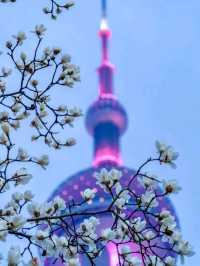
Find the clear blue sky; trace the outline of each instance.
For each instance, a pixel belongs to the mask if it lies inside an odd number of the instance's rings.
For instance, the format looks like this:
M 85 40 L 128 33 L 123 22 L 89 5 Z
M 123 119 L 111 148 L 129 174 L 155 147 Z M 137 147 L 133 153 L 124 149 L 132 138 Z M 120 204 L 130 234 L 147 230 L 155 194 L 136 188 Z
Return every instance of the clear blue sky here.
M 180 218 L 183 234 L 194 246 L 197 254 L 192 258 L 186 260 L 185 266 L 198 266 L 200 259 L 200 228 L 199 224 L 200 202 L 199 160 L 200 142 L 200 55 L 199 51 L 200 43 L 200 0 L 147 0 L 109 0 L 109 19 L 113 32 L 111 57 L 113 63 L 117 65 L 116 77 L 115 81 L 116 93 L 126 108 L 129 116 L 129 128 L 122 141 L 123 158 L 126 165 L 132 168 L 137 167 L 154 149 L 154 140 L 159 139 L 173 145 L 180 154 L 177 170 L 168 169 L 163 172 L 155 168 L 154 171 L 170 178 L 177 178 L 184 189 L 173 200 Z M 0 50 L 4 49 L 2 45 L 10 36 L 20 30 L 28 31 L 32 30 L 35 24 L 44 23 L 48 29 L 45 43 L 49 46 L 60 46 L 66 52 L 72 55 L 73 61 L 81 67 L 82 82 L 73 89 L 57 91 L 57 97 L 63 103 L 80 106 L 84 112 L 97 95 L 97 80 L 95 70 L 99 63 L 99 42 L 97 34 L 100 12 L 100 1 L 96 0 L 77 1 L 76 7 L 68 13 L 60 17 L 55 23 L 41 13 L 41 8 L 48 1 L 33 1 L 18 0 L 18 3 L 12 6 L 0 6 Z M 32 169 L 36 177 L 30 185 L 39 200 L 45 200 L 58 184 L 68 176 L 90 165 L 92 154 L 92 139 L 88 136 L 84 127 L 84 122 L 81 118 L 73 130 L 66 131 L 65 136 L 72 135 L 76 137 L 78 142 L 77 146 L 69 149 L 50 153 L 51 163 L 47 171 L 40 171 L 36 168 Z M 17 140 L 33 154 L 50 152 L 41 142 L 31 147 L 27 136 L 30 133 L 27 128 L 27 135 L 21 129 L 17 135 Z

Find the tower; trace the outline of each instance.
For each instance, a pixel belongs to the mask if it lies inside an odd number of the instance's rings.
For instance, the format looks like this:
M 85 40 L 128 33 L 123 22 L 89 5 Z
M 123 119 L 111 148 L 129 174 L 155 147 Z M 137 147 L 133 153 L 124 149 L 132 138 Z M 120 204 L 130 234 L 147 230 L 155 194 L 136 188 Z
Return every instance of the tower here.
M 101 63 L 97 71 L 99 78 L 99 88 L 97 100 L 91 105 L 87 113 L 86 120 L 86 127 L 89 133 L 94 139 L 94 149 L 93 166 L 98 167 L 104 165 L 106 162 L 114 166 L 118 166 L 122 165 L 122 160 L 120 150 L 120 137 L 125 131 L 127 127 L 127 115 L 125 110 L 116 97 L 114 91 L 114 65 L 110 62 L 109 55 L 109 41 L 111 37 L 111 31 L 109 28 L 106 13 L 107 15 L 106 1 L 104 0 L 102 2 L 102 16 L 100 25 L 99 36 L 101 41 L 101 45 L 102 53 Z
M 99 88 L 97 98 L 88 109 L 85 122 L 87 130 L 94 140 L 94 150 L 92 166 L 69 177 L 62 183 L 59 186 L 52 195 L 51 199 L 58 195 L 62 197 L 66 202 L 71 201 L 80 202 L 82 201 L 82 197 L 81 193 L 88 187 L 96 190 L 96 196 L 92 202 L 86 206 L 88 211 L 94 211 L 96 208 L 103 209 L 110 203 L 110 198 L 106 192 L 96 184 L 96 180 L 94 177 L 95 172 L 99 171 L 103 168 L 109 169 L 116 168 L 122 172 L 122 183 L 126 185 L 128 182 L 128 178 L 134 174 L 134 170 L 124 166 L 120 150 L 120 138 L 127 128 L 128 122 L 127 115 L 125 110 L 118 100 L 114 92 L 114 66 L 111 64 L 109 56 L 109 41 L 111 37 L 111 31 L 108 25 L 107 16 L 107 0 L 102 0 L 102 16 L 100 26 L 99 35 L 101 42 L 101 52 L 102 54 L 101 63 L 97 71 L 99 79 Z M 102 256 L 97 259 L 96 264 L 98 266 L 103 262 L 105 266 L 117 266 L 116 251 L 114 245 L 108 245 Z M 169 210 L 173 213 L 175 213 L 173 206 L 169 199 L 161 199 L 156 211 L 159 212 L 164 208 Z M 137 180 L 132 184 L 134 190 L 138 195 L 142 193 L 141 185 Z M 111 217 L 101 216 L 102 228 L 109 226 Z M 45 261 L 45 265 L 59 266 L 64 265 L 60 262 L 49 259 Z M 83 257 L 81 260 L 82 265 L 87 266 L 91 265 L 87 259 Z M 76 223 L 80 223 L 84 217 L 80 220 L 76 219 Z

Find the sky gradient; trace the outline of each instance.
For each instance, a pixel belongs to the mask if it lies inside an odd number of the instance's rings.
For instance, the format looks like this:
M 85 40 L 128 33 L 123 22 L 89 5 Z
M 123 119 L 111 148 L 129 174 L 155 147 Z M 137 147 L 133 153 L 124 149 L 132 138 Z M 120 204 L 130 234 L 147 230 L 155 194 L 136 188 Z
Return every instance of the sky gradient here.
M 200 4 L 199 0 L 147 0 L 110 0 L 108 5 L 109 23 L 113 32 L 111 43 L 111 61 L 116 65 L 115 82 L 115 92 L 126 109 L 129 117 L 129 127 L 122 139 L 122 152 L 125 165 L 135 169 L 155 150 L 154 145 L 156 139 L 169 143 L 181 154 L 177 162 L 178 166 L 176 170 L 167 169 L 162 171 L 156 167 L 152 170 L 164 177 L 177 178 L 183 189 L 180 194 L 172 198 L 179 217 L 184 237 L 189 240 L 194 247 L 196 252 L 195 256 L 186 260 L 185 266 L 198 266 L 200 259 L 200 228 L 199 224 L 200 200 L 199 160 L 200 140 L 200 92 L 199 88 L 200 80 L 200 55 L 199 51 L 200 43 Z M 20 0 L 15 5 L 0 5 L 0 50 L 4 50 L 3 45 L 10 36 L 20 30 L 28 32 L 33 29 L 35 25 L 43 23 L 48 29 L 44 43 L 49 47 L 59 46 L 72 56 L 72 61 L 81 67 L 81 82 L 72 89 L 59 90 L 55 92 L 55 97 L 59 102 L 74 106 L 79 106 L 85 114 L 87 108 L 97 95 L 97 76 L 95 71 L 100 62 L 100 44 L 97 36 L 100 14 L 100 0 L 76 0 L 76 7 L 69 12 L 64 14 L 55 22 L 42 14 L 41 9 L 47 1 L 37 1 L 29 0 L 27 5 L 25 0 Z M 58 185 L 62 181 L 70 175 L 91 165 L 92 157 L 92 140 L 85 130 L 84 119 L 80 118 L 74 128 L 65 131 L 65 136 L 75 136 L 78 143 L 75 147 L 55 152 L 51 151 L 41 143 L 31 145 L 28 136 L 32 135 L 28 127 L 26 134 L 23 129 L 16 134 L 16 140 L 32 154 L 38 154 L 49 153 L 51 164 L 45 172 L 35 167 L 32 170 L 36 178 L 29 184 L 39 201 L 45 200 Z M 31 49 L 32 36 L 25 46 L 27 51 Z M 1 65 L 7 63 L 3 55 Z

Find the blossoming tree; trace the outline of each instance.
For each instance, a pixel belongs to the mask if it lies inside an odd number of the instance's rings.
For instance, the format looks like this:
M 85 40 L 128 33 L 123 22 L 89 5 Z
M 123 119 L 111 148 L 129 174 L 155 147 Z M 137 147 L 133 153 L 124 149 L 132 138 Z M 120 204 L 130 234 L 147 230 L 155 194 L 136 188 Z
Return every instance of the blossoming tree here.
M 111 243 L 116 246 L 118 257 L 118 265 L 129 266 L 172 266 L 176 265 L 176 260 L 179 255 L 183 261 L 185 256 L 193 256 L 193 250 L 189 243 L 183 239 L 178 225 L 174 215 L 167 210 L 155 213 L 154 209 L 161 199 L 180 192 L 180 188 L 175 179 L 166 181 L 146 172 L 146 167 L 153 163 L 159 163 L 161 167 L 168 166 L 175 167 L 175 161 L 179 155 L 169 146 L 156 141 L 156 153 L 141 164 L 133 176 L 129 176 L 128 185 L 123 185 L 121 181 L 122 173 L 115 169 L 109 170 L 103 169 L 95 175 L 97 184 L 110 196 L 110 203 L 105 209 L 92 212 L 87 211 L 87 206 L 96 197 L 94 188 L 87 188 L 82 194 L 82 202 L 66 202 L 58 196 L 49 202 L 37 203 L 31 191 L 20 192 L 20 186 L 27 184 L 32 177 L 28 169 L 28 164 L 35 164 L 44 168 L 48 167 L 49 161 L 47 154 L 40 157 L 30 156 L 15 140 L 15 132 L 26 119 L 35 132 L 31 137 L 32 141 L 42 140 L 51 148 L 58 149 L 76 144 L 75 139 L 69 138 L 61 141 L 58 137 L 59 130 L 63 130 L 67 125 L 72 125 L 76 119 L 82 115 L 81 111 L 77 108 L 68 109 L 65 105 L 54 103 L 50 93 L 54 87 L 61 86 L 71 87 L 80 80 L 78 67 L 72 64 L 70 56 L 63 54 L 60 48 L 47 48 L 40 50 L 46 28 L 42 25 L 37 25 L 33 32 L 36 39 L 36 47 L 29 55 L 23 52 L 23 45 L 27 38 L 25 32 L 19 32 L 6 42 L 7 55 L 13 64 L 14 69 L 19 75 L 18 86 L 9 86 L 8 78 L 12 74 L 12 70 L 6 67 L 2 67 L 0 75 L 0 157 L 0 195 L 7 193 L 12 186 L 17 189 L 3 207 L 0 203 L 0 241 L 8 241 L 9 235 L 21 240 L 22 245 L 18 246 L 10 244 L 9 254 L 0 254 L 0 260 L 4 258 L 9 266 L 25 265 L 30 266 L 41 265 L 38 254 L 44 258 L 53 257 L 55 261 L 60 260 L 66 265 L 73 266 L 80 265 L 80 257 L 86 255 L 91 265 L 95 265 L 95 259 L 100 256 L 107 244 Z M 44 7 L 44 13 L 50 14 L 53 19 L 63 10 L 68 9 L 73 6 L 72 2 L 60 4 L 56 1 L 50 0 L 50 7 Z M 101 215 L 107 213 L 112 219 L 112 223 L 109 227 L 102 230 L 98 230 Z M 136 179 L 141 183 L 142 191 L 138 196 L 132 185 Z M 49 80 L 46 84 L 39 82 L 48 70 Z M 132 242 L 137 246 L 133 251 L 129 246 Z M 1 0 L 2 3 L 15 2 L 14 0 Z M 64 232 L 61 237 L 57 232 L 61 230 Z M 167 250 L 163 247 L 162 243 L 167 243 Z M 81 222 L 76 223 L 77 216 Z

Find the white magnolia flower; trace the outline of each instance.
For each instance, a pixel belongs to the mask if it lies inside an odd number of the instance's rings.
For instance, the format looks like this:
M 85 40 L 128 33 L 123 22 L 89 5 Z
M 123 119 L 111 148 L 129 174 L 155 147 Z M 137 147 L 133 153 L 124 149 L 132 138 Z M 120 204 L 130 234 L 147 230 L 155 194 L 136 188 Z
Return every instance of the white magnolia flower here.
M 7 223 L 5 220 L 0 220 L 0 241 L 5 241 L 6 237 L 8 233 L 7 228 L 8 230 Z
M 12 198 L 15 202 L 19 203 L 23 198 L 23 194 L 19 192 L 16 192 L 12 194 Z
M 9 123 L 5 122 L 4 121 L 1 125 L 1 128 L 4 134 L 7 136 L 9 135 L 10 129 Z
M 80 71 L 79 67 L 76 66 L 72 64 L 67 63 L 69 64 L 66 64 L 66 68 L 62 73 L 60 77 L 60 79 L 64 79 L 64 85 L 68 86 L 69 87 L 73 87 L 74 83 L 75 82 L 80 81 Z M 64 65 L 63 66 L 64 68 Z
M 26 152 L 23 148 L 19 148 L 18 150 L 17 159 L 20 160 L 24 160 L 28 159 L 29 156 L 28 155 L 27 150 Z
M 37 160 L 38 164 L 40 164 L 43 168 L 49 164 L 49 159 L 48 155 L 44 155 L 42 156 L 38 159 Z
M 4 111 L 2 112 L 0 112 L 0 120 L 2 121 L 6 121 L 8 119 L 9 115 L 9 113 Z
M 35 236 L 33 238 L 38 241 L 42 241 L 48 238 L 49 236 L 49 231 L 47 230 L 38 230 L 35 234 Z
M 76 117 L 78 117 L 82 115 L 82 113 L 81 109 L 80 109 L 76 107 L 69 109 L 69 115 Z
M 80 266 L 81 265 L 78 257 L 74 257 L 76 258 L 69 258 L 68 262 L 67 263 L 68 266 Z
M 122 175 L 121 171 L 115 170 L 113 170 L 113 169 L 109 171 L 105 168 L 102 168 L 100 172 L 96 172 L 95 175 L 96 180 L 97 178 L 97 184 L 99 184 L 103 189 L 107 191 L 108 188 L 111 188 L 116 185 L 119 180 L 120 179 Z
M 8 138 L 3 132 L 0 136 L 0 144 L 6 145 L 8 142 Z
M 117 200 L 115 202 L 115 206 L 117 206 L 117 208 L 121 209 L 125 207 L 125 206 L 129 201 L 130 197 L 129 192 L 128 190 L 124 190 L 124 191 L 117 195 Z
M 68 125 L 73 126 L 73 123 L 75 119 L 73 116 L 68 116 L 68 115 L 63 118 L 65 119 L 62 119 L 62 123 L 65 124 L 70 124 Z
M 20 111 L 22 107 L 22 105 L 18 103 L 15 103 L 11 108 L 14 113 L 16 113 Z
M 8 266 L 18 266 L 18 265 L 20 262 L 21 257 L 20 248 L 17 246 L 14 247 L 13 245 L 9 250 L 8 253 L 8 259 L 7 257 L 8 262 Z
M 29 213 L 33 218 L 37 218 L 41 216 L 42 216 L 43 212 L 43 207 L 42 205 L 35 202 L 31 202 L 27 207 L 27 209 Z
M 88 188 L 83 191 L 85 192 L 82 192 L 82 197 L 85 198 L 83 199 L 87 201 L 91 200 L 95 197 L 95 193 L 94 189 L 92 189 Z
M 175 266 L 176 264 L 176 262 L 175 258 L 174 258 L 170 256 L 166 257 L 165 260 L 166 266 Z
M 171 213 L 167 210 L 162 210 L 160 214 L 159 215 L 159 219 L 161 226 L 161 231 L 165 231 L 166 229 L 171 231 L 173 232 L 176 227 L 176 224 L 175 217 L 171 215 Z
M 39 129 L 42 129 L 43 127 L 42 123 L 41 122 L 38 117 L 35 117 L 31 122 L 31 127 Z
M 65 113 L 67 110 L 68 109 L 66 105 L 59 105 L 58 107 L 58 111 L 61 112 Z
M 12 216 L 16 215 L 16 210 L 11 206 L 7 206 L 10 204 L 6 204 L 8 205 L 3 209 L 2 215 L 7 216 Z
M 147 191 L 142 195 L 141 199 L 142 203 L 145 207 L 152 208 L 153 208 L 158 206 L 158 202 L 155 196 L 155 192 L 154 194 L 152 191 Z
M 9 221 L 9 223 L 8 228 L 14 230 L 16 230 L 22 228 L 26 223 L 26 219 L 21 215 L 16 215 L 12 217 L 11 218 Z
M 194 254 L 194 252 L 192 246 L 188 243 L 190 242 L 186 241 L 183 240 L 179 242 L 175 247 L 175 248 L 179 253 L 180 251 L 180 254 L 184 256 L 184 255 L 187 256 L 193 256 Z
M 18 170 L 17 171 L 13 176 L 13 180 L 15 180 L 15 184 L 16 186 L 19 185 L 25 185 L 32 179 L 32 175 L 27 173 L 27 169 L 23 167 L 24 168 L 21 168 Z
M 153 175 L 149 175 L 147 172 L 145 175 L 138 176 L 138 180 L 142 186 L 148 189 L 148 188 L 152 189 L 156 188 L 158 184 L 158 180 L 159 180 L 157 176 Z
M 121 248 L 121 254 L 123 255 L 127 255 L 131 253 L 131 250 L 129 246 L 127 245 L 123 245 Z
M 158 152 L 160 155 L 160 160 L 161 162 L 170 164 L 171 166 L 175 168 L 177 166 L 174 163 L 174 161 L 178 158 L 179 154 L 176 152 L 174 152 L 173 148 L 170 146 L 164 145 L 166 144 L 160 143 L 158 140 L 156 143 L 156 147 Z
M 118 223 L 118 225 L 116 229 L 116 239 L 120 241 L 123 239 L 123 241 L 126 240 L 128 240 L 129 231 L 128 224 L 129 226 L 129 221 L 126 221 L 126 223 L 120 220 Z
M 150 265 L 155 266 L 153 265 L 160 266 L 167 266 L 165 265 L 164 264 L 160 259 L 160 258 L 156 256 L 149 256 L 149 261 Z
M 21 31 L 20 32 L 19 31 L 17 35 L 13 35 L 13 36 L 17 41 L 20 45 L 22 44 L 25 39 L 26 41 L 26 37 L 27 38 L 25 33 Z
M 116 232 L 110 228 L 108 228 L 104 229 L 101 233 L 101 237 L 106 240 L 108 241 L 113 240 L 114 240 L 116 236 Z
M 70 62 L 71 60 L 71 56 L 69 55 L 63 55 L 61 59 L 62 64 L 66 64 Z
M 1 69 L 1 71 L 3 76 L 6 77 L 10 75 L 11 75 L 12 71 L 12 69 L 4 67 Z
M 9 190 L 9 183 L 7 183 L 5 179 L 1 178 L 0 179 L 0 190 L 1 192 L 5 192 L 5 191 Z M 1 161 L 0 163 L 1 165 Z
M 5 92 L 6 88 L 6 82 L 3 82 L 1 79 L 0 81 L 0 90 L 2 93 Z
M 10 208 L 15 211 L 15 213 L 18 211 L 19 207 L 19 202 L 15 201 L 17 200 L 11 199 L 6 205 L 5 207 L 10 209 Z
M 131 220 L 132 226 L 133 226 L 135 231 L 140 232 L 145 229 L 146 225 L 146 221 L 144 219 L 143 221 L 141 217 L 136 217 L 138 218 L 134 218 L 132 222 Z
M 96 219 L 98 218 L 92 216 L 88 219 L 84 219 L 84 220 L 80 225 L 78 229 L 78 232 L 84 236 L 87 236 L 86 241 L 91 242 L 93 242 L 93 240 L 97 239 L 96 228 L 99 223 L 99 219 Z
M 26 61 L 27 57 L 27 54 L 25 52 L 21 52 L 20 57 L 22 61 Z
M 57 196 L 53 199 L 52 204 L 52 205 L 55 210 L 55 211 L 60 210 L 60 211 L 65 209 L 66 207 L 65 201 L 59 196 Z
M 57 241 L 57 246 L 59 250 L 63 251 L 63 249 L 66 249 L 69 245 L 68 239 L 64 236 L 62 236 L 58 238 Z
M 27 191 L 25 191 L 23 195 L 24 199 L 26 202 L 31 201 L 34 197 L 33 193 L 29 190 Z
M 69 138 L 66 140 L 66 145 L 68 146 L 72 146 L 76 144 L 76 142 L 75 138 L 71 138 L 73 137 Z
M 126 256 L 126 261 L 124 265 L 125 266 L 142 266 L 143 264 L 140 258 L 137 257 L 133 255 L 130 255 Z
M 35 31 L 34 31 L 38 37 L 40 37 L 45 34 L 43 33 L 47 30 L 46 29 L 43 24 L 39 25 L 36 25 L 35 27 Z
M 156 234 L 151 230 L 146 230 L 143 234 L 145 239 L 147 240 L 151 240 L 155 238 Z
M 164 191 L 168 194 L 173 194 L 171 193 L 177 194 L 181 189 L 181 188 L 178 184 L 176 180 L 171 180 L 165 181 L 164 179 L 163 183 Z

